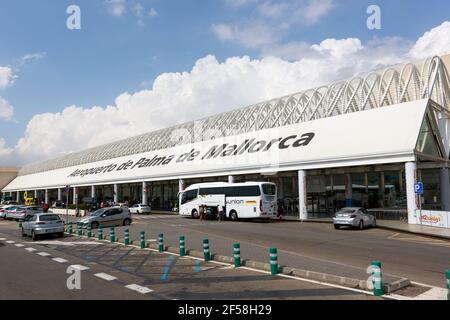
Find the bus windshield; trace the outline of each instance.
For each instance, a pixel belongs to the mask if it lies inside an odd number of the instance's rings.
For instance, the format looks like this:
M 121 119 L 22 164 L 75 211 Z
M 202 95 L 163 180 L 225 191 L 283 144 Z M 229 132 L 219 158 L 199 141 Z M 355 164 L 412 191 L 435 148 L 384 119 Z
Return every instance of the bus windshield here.
M 276 193 L 276 186 L 272 184 L 263 184 L 262 187 L 263 193 L 266 195 L 275 195 Z

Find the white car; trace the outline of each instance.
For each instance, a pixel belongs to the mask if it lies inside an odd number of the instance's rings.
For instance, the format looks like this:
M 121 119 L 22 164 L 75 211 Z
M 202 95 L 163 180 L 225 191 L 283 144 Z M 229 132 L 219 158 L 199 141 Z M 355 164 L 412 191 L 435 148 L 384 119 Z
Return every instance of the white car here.
M 151 213 L 151 207 L 148 205 L 138 204 L 134 204 L 136 205 L 132 205 L 129 209 L 130 213 L 138 214 L 143 213 Z
M 22 220 L 26 218 L 28 216 L 34 215 L 38 213 L 43 213 L 43 211 L 42 207 L 36 206 L 18 206 L 20 207 L 15 207 L 15 208 L 6 212 L 6 219 L 15 220 Z

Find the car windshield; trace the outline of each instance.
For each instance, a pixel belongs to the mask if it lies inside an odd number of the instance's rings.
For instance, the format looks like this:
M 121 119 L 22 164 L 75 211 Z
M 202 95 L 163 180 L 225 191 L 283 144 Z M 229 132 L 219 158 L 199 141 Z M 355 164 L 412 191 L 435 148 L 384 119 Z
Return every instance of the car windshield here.
M 346 208 L 341 210 L 337 213 L 340 214 L 352 214 L 356 212 L 356 209 Z
M 104 213 L 105 210 L 104 209 L 100 209 L 96 211 L 89 214 L 89 216 L 93 216 L 97 217 L 101 215 L 103 213 Z

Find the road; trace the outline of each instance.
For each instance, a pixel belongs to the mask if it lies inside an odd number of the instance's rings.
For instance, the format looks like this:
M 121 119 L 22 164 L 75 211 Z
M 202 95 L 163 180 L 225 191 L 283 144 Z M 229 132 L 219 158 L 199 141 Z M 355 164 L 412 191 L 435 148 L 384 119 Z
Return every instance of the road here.
M 15 222 L 0 222 L 0 299 L 161 299 L 166 300 L 177 299 L 182 300 L 189 299 L 196 300 L 219 299 L 229 300 L 236 299 L 303 299 L 364 300 L 377 298 L 367 294 L 333 286 L 279 276 L 272 276 L 268 273 L 246 268 L 235 269 L 227 265 L 190 258 L 184 258 L 164 253 L 160 254 L 151 250 L 143 250 L 134 247 L 67 236 L 62 239 L 49 238 L 34 242 L 27 238 L 22 238 Z M 66 271 L 69 265 L 81 270 L 81 290 L 69 290 L 66 285 L 69 275 Z M 133 227 L 137 230 L 144 225 L 136 223 Z
M 138 240 L 138 231 L 146 230 L 146 237 L 156 239 L 158 233 L 164 233 L 166 245 L 177 246 L 179 234 L 185 234 L 188 248 L 201 250 L 202 239 L 209 238 L 213 252 L 231 256 L 233 242 L 240 241 L 242 257 L 259 261 L 268 261 L 267 250 L 273 246 L 278 248 L 280 264 L 310 270 L 350 276 L 356 274 L 362 277 L 366 274 L 366 269 L 372 260 L 380 260 L 382 264 L 383 274 L 409 278 L 410 280 L 439 287 L 445 287 L 445 270 L 450 269 L 450 241 L 440 240 L 380 229 L 356 230 L 335 230 L 331 224 L 317 223 L 283 222 L 278 221 L 266 222 L 222 222 L 194 220 L 177 216 L 152 215 L 136 217 L 134 225 L 130 229 L 133 238 Z

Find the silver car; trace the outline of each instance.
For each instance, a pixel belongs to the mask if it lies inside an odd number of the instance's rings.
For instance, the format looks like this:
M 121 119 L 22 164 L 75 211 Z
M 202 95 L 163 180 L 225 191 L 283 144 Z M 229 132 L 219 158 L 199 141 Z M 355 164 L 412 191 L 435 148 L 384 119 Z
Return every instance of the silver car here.
M 14 209 L 7 211 L 6 216 L 7 219 L 20 220 L 22 220 L 31 215 L 33 215 L 39 213 L 43 213 L 43 208 L 38 206 L 22 206 L 18 207 L 15 207 Z
M 96 229 L 101 225 L 102 227 L 121 226 L 129 226 L 132 222 L 131 214 L 128 208 L 124 207 L 112 207 L 110 208 L 103 208 L 91 213 L 87 216 L 78 220 L 78 223 L 82 223 L 83 227 L 87 227 L 87 225 L 90 225 L 92 229 Z
M 333 218 L 333 222 L 335 229 L 339 229 L 344 226 L 355 227 L 361 230 L 365 229 L 367 227 L 376 227 L 376 218 L 372 215 L 369 214 L 365 208 L 361 208 L 357 207 L 358 208 L 344 208 L 337 212 L 335 217 Z
M 22 237 L 31 236 L 33 240 L 37 240 L 38 236 L 56 234 L 60 237 L 64 237 L 64 223 L 58 215 L 50 213 L 38 213 L 27 217 L 22 224 Z

